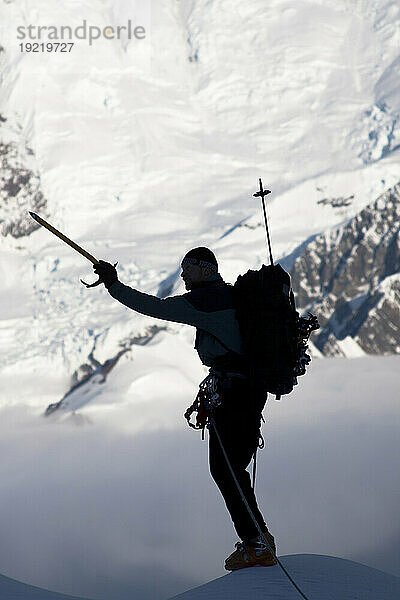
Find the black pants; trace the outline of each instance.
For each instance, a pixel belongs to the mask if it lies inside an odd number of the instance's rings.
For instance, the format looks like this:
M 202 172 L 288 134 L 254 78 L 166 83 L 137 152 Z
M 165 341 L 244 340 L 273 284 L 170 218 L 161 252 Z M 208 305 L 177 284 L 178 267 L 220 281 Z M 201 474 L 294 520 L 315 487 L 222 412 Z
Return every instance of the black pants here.
M 232 378 L 224 381 L 222 386 L 223 404 L 214 411 L 215 425 L 238 481 L 254 515 L 263 532 L 267 530 L 262 514 L 259 510 L 249 474 L 246 470 L 258 444 L 262 410 L 266 400 L 265 395 L 250 386 L 247 380 Z M 238 535 L 244 542 L 260 535 L 241 497 L 225 459 L 215 432 L 213 425 L 209 426 L 209 461 L 211 474 L 222 494 Z

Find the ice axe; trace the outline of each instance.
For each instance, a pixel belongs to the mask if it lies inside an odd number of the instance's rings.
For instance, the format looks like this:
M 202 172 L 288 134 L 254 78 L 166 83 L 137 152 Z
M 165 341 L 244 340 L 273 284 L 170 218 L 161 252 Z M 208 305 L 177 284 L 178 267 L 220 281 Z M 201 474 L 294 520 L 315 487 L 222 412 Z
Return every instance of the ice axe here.
M 55 228 L 50 224 L 34 212 L 29 211 L 29 213 L 34 220 L 42 226 L 44 227 L 87 259 L 94 264 L 98 264 L 99 262 L 96 258 Z M 88 288 L 94 287 L 99 285 L 103 282 L 100 277 L 97 281 L 92 284 L 88 284 L 81 279 L 80 281 Z M 114 267 L 118 264 L 115 262 Z

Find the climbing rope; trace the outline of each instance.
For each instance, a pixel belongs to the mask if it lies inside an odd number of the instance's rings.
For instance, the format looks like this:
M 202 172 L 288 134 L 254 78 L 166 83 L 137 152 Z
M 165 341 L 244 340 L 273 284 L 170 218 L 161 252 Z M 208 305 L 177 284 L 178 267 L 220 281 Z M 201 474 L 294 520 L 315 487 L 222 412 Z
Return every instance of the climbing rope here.
M 242 490 L 236 476 L 224 447 L 216 426 L 214 418 L 211 416 L 209 419 L 209 425 L 213 427 L 225 459 L 241 497 L 253 522 L 266 546 L 276 560 L 278 564 L 293 585 L 305 600 L 310 600 L 303 592 L 293 579 L 279 559 L 274 552 L 264 534 L 254 515 Z

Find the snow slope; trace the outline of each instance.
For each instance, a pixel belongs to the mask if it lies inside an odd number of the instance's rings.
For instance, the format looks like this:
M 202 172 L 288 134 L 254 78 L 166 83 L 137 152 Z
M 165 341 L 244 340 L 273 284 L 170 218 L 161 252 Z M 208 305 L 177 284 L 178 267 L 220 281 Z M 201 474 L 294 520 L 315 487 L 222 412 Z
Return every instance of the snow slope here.
M 400 579 L 389 574 L 352 561 L 340 559 L 335 557 L 303 554 L 281 557 L 281 561 L 302 591 L 308 596 L 309 600 L 378 600 L 394 600 L 400 595 Z M 235 572 L 178 595 L 169 600 L 297 600 L 302 597 L 286 577 L 279 566 L 267 568 L 253 568 Z M 0 597 L 4 600 L 72 600 L 78 597 L 68 596 L 27 585 L 0 575 Z M 135 594 L 130 599 L 140 599 Z
M 22 583 L 13 579 L 0 575 L 0 597 L 4 600 L 81 600 L 85 600 L 82 598 L 78 598 L 74 596 L 65 595 Z
M 80 600 L 85 600 L 82 598 L 77 599 L 77 596 L 68 596 L 40 588 L 17 581 L 8 577 L 4 577 L 4 575 L 0 575 L 0 596 L 2 600 Z
M 298 555 L 286 556 L 281 558 L 283 564 L 305 595 L 311 600 L 395 600 L 400 594 L 400 578 L 388 574 L 355 562 L 328 556 L 302 554 Z M 298 600 L 302 597 L 278 566 L 267 568 L 257 568 L 241 570 L 174 597 L 174 600 Z

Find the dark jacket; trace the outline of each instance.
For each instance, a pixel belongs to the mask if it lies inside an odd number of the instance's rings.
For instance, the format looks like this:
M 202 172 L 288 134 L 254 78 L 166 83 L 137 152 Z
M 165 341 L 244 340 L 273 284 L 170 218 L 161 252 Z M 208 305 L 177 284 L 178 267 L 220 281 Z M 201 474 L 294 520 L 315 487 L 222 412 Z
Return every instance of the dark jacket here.
M 226 371 L 240 371 L 242 348 L 242 342 L 233 302 L 232 289 L 219 275 L 212 281 L 203 283 L 200 287 L 185 294 L 162 299 L 138 291 L 117 281 L 110 286 L 109 293 L 116 299 L 126 306 L 142 314 L 168 321 L 187 324 L 197 328 L 195 347 L 203 364 Z

